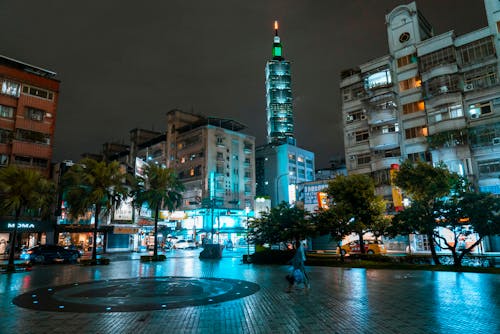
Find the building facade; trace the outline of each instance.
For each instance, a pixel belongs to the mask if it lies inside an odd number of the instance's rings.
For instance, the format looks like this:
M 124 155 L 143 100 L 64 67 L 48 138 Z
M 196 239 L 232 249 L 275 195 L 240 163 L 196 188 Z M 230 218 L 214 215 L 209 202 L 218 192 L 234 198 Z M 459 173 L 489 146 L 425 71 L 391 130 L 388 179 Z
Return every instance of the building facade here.
M 498 50 L 499 46 L 496 5 L 485 1 L 489 26 L 460 36 L 455 36 L 453 31 L 434 36 L 430 25 L 417 9 L 415 3 L 399 6 L 389 13 L 386 18 L 390 54 L 360 65 L 341 74 L 342 107 L 345 129 L 345 145 L 347 169 L 349 173 L 363 173 L 372 175 L 377 185 L 377 192 L 388 200 L 394 200 L 390 179 L 391 167 L 406 159 L 427 161 L 434 163 L 444 162 L 450 170 L 466 177 L 475 184 L 478 190 L 500 194 L 500 138 L 500 95 Z
M 387 211 L 397 211 L 401 204 L 401 197 L 391 184 L 391 173 L 404 159 L 419 160 L 435 164 L 442 162 L 452 171 L 468 178 L 479 191 L 500 194 L 500 108 L 499 53 L 500 5 L 496 2 L 484 0 L 488 22 L 487 27 L 458 36 L 452 31 L 434 36 L 432 27 L 417 9 L 415 2 L 397 7 L 386 15 L 389 54 L 352 68 L 341 73 L 342 110 L 345 128 L 344 139 L 348 173 L 361 173 L 371 175 L 375 181 L 378 193 L 391 203 Z M 415 248 L 425 248 L 425 240 L 415 240 Z
M 53 153 L 53 145 L 60 81 L 56 79 L 56 73 L 0 55 L 0 81 L 1 85 L 0 98 L 0 167 L 10 164 L 39 171 L 47 178 L 50 174 L 50 166 Z

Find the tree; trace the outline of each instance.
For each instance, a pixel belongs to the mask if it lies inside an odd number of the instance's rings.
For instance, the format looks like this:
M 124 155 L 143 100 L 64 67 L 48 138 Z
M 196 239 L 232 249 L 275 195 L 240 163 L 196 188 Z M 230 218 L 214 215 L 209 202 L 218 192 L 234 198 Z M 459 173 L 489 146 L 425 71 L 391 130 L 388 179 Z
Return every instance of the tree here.
M 84 214 L 89 211 L 94 210 L 93 245 L 92 248 L 92 263 L 96 263 L 97 245 L 97 234 L 100 216 L 107 214 L 113 208 L 117 208 L 128 193 L 128 188 L 126 183 L 127 177 L 125 173 L 121 170 L 119 162 L 115 161 L 108 163 L 103 161 L 99 162 L 93 159 L 85 158 L 78 163 L 72 166 L 63 177 L 63 184 L 65 188 L 65 199 L 68 205 L 69 213 L 75 218 Z
M 461 181 L 460 177 L 455 173 L 451 173 L 443 164 L 436 167 L 421 161 L 414 163 L 409 160 L 405 160 L 399 170 L 393 182 L 404 191 L 411 199 L 411 207 L 406 209 L 402 212 L 398 213 L 393 221 L 393 227 L 401 228 L 401 233 L 415 232 L 422 233 L 426 235 L 429 241 L 430 248 L 433 259 L 436 264 L 440 264 L 435 247 L 435 240 L 438 215 L 437 214 L 442 206 L 443 197 L 449 195 L 451 190 L 458 185 Z
M 453 234 L 453 240 L 449 240 L 435 231 L 434 238 L 442 248 L 451 251 L 455 267 L 461 267 L 462 259 L 481 243 L 484 237 L 490 235 L 500 234 L 500 198 L 496 197 L 491 194 L 467 192 L 458 192 L 442 203 L 440 210 L 438 210 L 439 218 L 437 220 L 438 224 L 448 229 Z M 477 240 L 468 246 L 465 242 L 465 238 L 475 232 L 478 236 Z
M 358 234 L 361 253 L 365 252 L 363 239 L 363 235 L 368 232 L 372 232 L 377 235 L 382 233 L 387 223 L 385 216 L 385 201 L 379 196 L 375 196 L 375 189 L 373 181 L 369 176 L 361 174 L 354 174 L 347 176 L 341 175 L 329 182 L 327 192 L 333 203 L 332 210 L 337 211 L 334 215 L 340 217 L 349 224 L 349 229 Z
M 0 211 L 5 214 L 14 216 L 14 229 L 10 237 L 10 244 L 8 266 L 8 270 L 14 270 L 14 258 L 15 248 L 17 241 L 17 232 L 19 219 L 22 214 L 47 218 L 51 213 L 55 200 L 56 188 L 54 183 L 44 178 L 39 172 L 28 169 L 23 169 L 13 165 L 0 169 Z
M 291 207 L 283 201 L 281 204 L 273 208 L 268 212 L 264 212 L 261 218 L 256 219 L 249 224 L 249 235 L 254 244 L 262 244 L 266 243 L 273 244 L 284 242 L 285 243 L 291 243 L 295 246 L 300 241 L 315 234 L 315 229 L 313 221 L 308 216 L 308 212 L 295 206 Z
M 158 232 L 158 221 L 160 209 L 166 207 L 170 212 L 182 204 L 182 196 L 181 192 L 184 190 L 184 186 L 179 180 L 174 170 L 170 168 L 166 168 L 156 165 L 150 165 L 145 168 L 144 177 L 138 178 L 138 181 L 134 196 L 134 201 L 139 208 L 146 202 L 154 214 L 154 259 L 158 258 L 157 247 L 158 249 L 158 242 L 157 238 Z
M 344 255 L 341 251 L 341 245 L 343 238 L 352 233 L 353 231 L 350 222 L 351 217 L 341 203 L 339 204 L 334 204 L 328 209 L 319 211 L 313 215 L 316 226 L 317 233 L 320 235 L 328 235 L 336 242 L 340 252 L 341 257 L 341 261 L 344 261 Z

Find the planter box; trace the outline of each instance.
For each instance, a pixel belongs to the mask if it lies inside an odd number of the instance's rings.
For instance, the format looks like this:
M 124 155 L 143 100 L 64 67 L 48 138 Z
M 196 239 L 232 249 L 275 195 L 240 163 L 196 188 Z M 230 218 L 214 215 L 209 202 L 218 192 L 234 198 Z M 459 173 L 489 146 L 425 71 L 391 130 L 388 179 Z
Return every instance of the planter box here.
M 206 244 L 202 247 L 204 248 L 202 252 L 200 252 L 199 258 L 202 259 L 221 259 L 222 257 L 222 252 L 224 248 L 224 246 L 223 245 L 215 244 Z

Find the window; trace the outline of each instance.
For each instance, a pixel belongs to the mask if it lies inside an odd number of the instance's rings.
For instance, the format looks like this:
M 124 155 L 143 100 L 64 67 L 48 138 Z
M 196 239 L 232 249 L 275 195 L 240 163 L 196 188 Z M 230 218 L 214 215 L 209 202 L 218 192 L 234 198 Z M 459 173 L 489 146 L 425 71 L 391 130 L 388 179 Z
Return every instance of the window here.
M 464 91 L 468 91 L 479 88 L 484 88 L 492 86 L 497 84 L 498 80 L 497 75 L 497 69 L 496 65 L 489 65 L 472 70 L 464 73 Z
M 22 129 L 17 129 L 15 139 L 20 141 L 36 143 L 41 144 L 45 144 L 49 145 L 50 143 L 50 136 L 51 135 L 38 132 Z
M 300 156 L 297 158 L 298 163 L 302 165 L 304 164 L 304 157 Z
M 410 128 L 405 130 L 405 135 L 406 139 L 408 139 L 420 137 L 427 136 L 427 127 L 423 126 L 417 126 L 419 127 Z
M 484 174 L 496 173 L 500 173 L 500 160 L 498 159 L 495 159 L 491 160 L 479 161 L 478 164 L 479 173 Z
M 222 161 L 224 160 L 223 153 L 224 152 L 217 152 L 217 154 L 216 158 L 218 161 Z
M 47 159 L 37 158 L 34 157 L 32 160 L 33 164 L 33 166 L 39 167 L 46 168 L 48 164 L 48 160 Z
M 490 101 L 485 101 L 487 102 L 484 102 L 473 104 L 469 106 L 469 113 L 471 118 L 477 118 L 481 116 L 481 115 L 488 114 L 492 112 L 491 103 Z
M 366 119 L 366 115 L 364 111 L 360 110 L 357 110 L 353 112 L 347 114 L 346 119 L 346 123 L 351 123 L 356 121 L 360 121 Z
M 433 78 L 426 82 L 425 93 L 426 97 L 430 97 L 437 96 L 443 94 L 448 94 L 446 93 L 462 90 L 459 87 L 459 83 L 461 79 L 458 75 L 455 74 L 451 75 L 445 75 Z
M 414 162 L 420 161 L 427 162 L 431 162 L 432 158 L 431 153 L 427 151 L 422 151 L 424 152 L 420 152 L 412 153 L 408 154 L 407 157 L 408 159 Z
M 288 154 L 288 158 L 290 162 L 295 162 L 296 158 L 295 154 Z
M 417 112 L 425 110 L 425 105 L 423 101 L 419 101 L 417 102 L 413 102 L 408 104 L 404 104 L 403 107 L 403 114 L 408 114 Z
M 45 99 L 49 100 L 53 100 L 54 96 L 53 92 L 41 88 L 25 85 L 23 85 L 23 94 L 34 96 Z
M 378 72 L 370 74 L 369 76 L 365 78 L 365 85 L 366 89 L 370 89 L 378 87 L 383 87 L 391 84 L 392 82 L 391 74 L 389 69 L 385 69 Z
M 445 105 L 439 110 L 438 110 L 437 114 L 433 115 L 429 117 L 429 122 L 432 123 L 436 123 L 445 120 L 463 117 L 463 109 L 461 105 Z
M 385 185 L 390 185 L 391 183 L 390 173 L 390 169 L 386 169 L 382 170 L 379 170 L 372 173 L 372 177 L 376 186 Z
M 357 160 L 357 164 L 360 165 L 365 165 L 370 163 L 371 159 L 371 157 L 369 153 L 367 154 L 362 154 L 358 155 Z
M 45 112 L 42 110 L 28 107 L 27 109 L 26 107 L 26 118 L 37 121 L 43 121 Z
M 224 147 L 224 138 L 220 136 L 217 136 L 216 139 L 216 145 L 222 147 Z
M 20 95 L 20 84 L 18 83 L 3 79 L 5 80 L 2 81 L 1 92 L 1 93 L 15 97 L 19 97 Z
M 357 143 L 367 141 L 369 138 L 368 130 L 361 130 L 363 131 L 359 131 L 355 132 L 355 140 Z
M 5 154 L 0 154 L 0 166 L 6 166 L 8 164 L 9 160 L 9 156 Z
M 7 144 L 11 142 L 13 134 L 13 132 L 5 129 L 1 129 L 0 127 L 0 143 L 5 144 Z
M 411 54 L 398 58 L 397 61 L 397 67 L 399 68 L 408 65 L 412 63 L 416 63 L 417 59 L 416 54 Z
M 454 63 L 456 59 L 454 47 L 450 46 L 451 47 L 444 48 L 429 54 L 420 57 L 419 61 L 420 69 L 421 73 L 425 72 L 435 67 L 445 64 Z
M 421 80 L 419 77 L 416 77 L 401 81 L 400 80 L 399 85 L 400 91 L 405 91 L 411 89 L 416 88 L 421 86 Z
M 22 156 L 15 156 L 14 160 L 16 164 L 23 165 L 30 165 L 31 163 L 31 159 L 30 157 Z
M 1 105 L 0 106 L 0 117 L 9 118 L 13 118 L 14 116 L 14 108 L 9 106 Z
M 460 47 L 458 51 L 461 63 L 464 65 L 471 65 L 482 61 L 489 58 L 493 58 L 495 55 L 495 49 L 493 41 L 492 36 L 488 36 L 488 37 L 475 41 Z

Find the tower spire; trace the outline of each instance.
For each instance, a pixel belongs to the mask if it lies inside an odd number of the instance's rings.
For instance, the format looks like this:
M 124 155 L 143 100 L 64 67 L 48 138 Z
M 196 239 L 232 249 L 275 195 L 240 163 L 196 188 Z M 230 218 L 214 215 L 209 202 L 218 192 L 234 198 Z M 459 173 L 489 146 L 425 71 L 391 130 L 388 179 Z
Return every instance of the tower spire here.
M 284 59 L 282 55 L 282 47 L 278 33 L 278 22 L 276 19 L 274 22 L 275 35 L 274 37 L 273 48 L 273 52 L 272 52 L 274 61 L 275 60 L 282 60 Z

